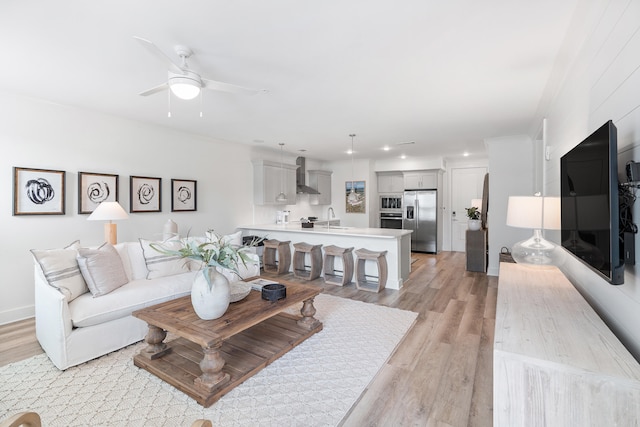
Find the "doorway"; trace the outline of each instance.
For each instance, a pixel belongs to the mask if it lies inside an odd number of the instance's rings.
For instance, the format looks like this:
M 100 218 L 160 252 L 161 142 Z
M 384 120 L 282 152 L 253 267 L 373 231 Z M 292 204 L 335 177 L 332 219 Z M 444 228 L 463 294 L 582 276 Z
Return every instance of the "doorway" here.
M 487 172 L 487 167 L 464 167 L 462 168 L 452 168 L 451 173 L 451 246 L 452 251 L 465 252 L 465 247 L 467 224 L 467 217 L 465 208 L 470 207 L 472 199 L 481 199 L 483 190 L 484 177 Z

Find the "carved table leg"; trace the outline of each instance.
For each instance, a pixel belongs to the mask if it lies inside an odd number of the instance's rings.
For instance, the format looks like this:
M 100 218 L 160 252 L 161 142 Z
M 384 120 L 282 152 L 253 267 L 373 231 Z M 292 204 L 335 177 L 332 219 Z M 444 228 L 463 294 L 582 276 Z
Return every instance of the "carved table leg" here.
M 222 342 L 213 347 L 203 348 L 204 356 L 200 364 L 202 375 L 194 380 L 196 386 L 204 389 L 209 392 L 211 392 L 215 386 L 227 382 L 230 378 L 230 374 L 222 372 L 222 369 L 225 364 L 224 358 L 220 355 L 219 349 L 222 345 Z
M 167 346 L 168 345 L 162 341 L 166 338 L 167 332 L 160 328 L 149 324 L 148 327 L 149 329 L 144 341 L 148 344 L 147 347 L 140 351 L 140 355 L 153 360 L 161 357 L 170 352 L 171 348 Z
M 313 305 L 314 298 L 309 299 L 304 301 L 301 311 L 303 318 L 298 320 L 297 324 L 302 327 L 311 330 L 317 327 L 321 322 L 313 317 L 317 311 Z

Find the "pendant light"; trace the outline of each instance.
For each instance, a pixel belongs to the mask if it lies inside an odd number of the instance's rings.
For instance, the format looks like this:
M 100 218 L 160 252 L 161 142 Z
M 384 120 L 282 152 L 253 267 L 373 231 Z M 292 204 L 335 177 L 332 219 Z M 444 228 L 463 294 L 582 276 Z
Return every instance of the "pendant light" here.
M 285 177 L 283 163 L 283 149 L 284 143 L 279 143 L 280 147 L 281 173 L 281 191 L 276 197 L 276 202 L 285 202 L 287 201 L 287 197 L 284 191 L 284 183 Z
M 354 177 L 355 173 L 354 162 L 354 151 L 353 140 L 356 135 L 354 134 L 350 134 L 351 140 L 351 148 L 352 170 L 352 175 L 351 188 L 350 192 L 347 197 L 347 202 L 352 206 L 358 203 L 359 199 L 358 195 L 355 191 L 355 181 Z

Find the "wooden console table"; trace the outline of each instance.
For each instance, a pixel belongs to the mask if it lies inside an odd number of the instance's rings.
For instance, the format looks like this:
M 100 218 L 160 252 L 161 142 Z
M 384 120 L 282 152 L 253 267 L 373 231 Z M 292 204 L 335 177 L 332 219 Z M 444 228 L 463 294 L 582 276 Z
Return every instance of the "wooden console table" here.
M 230 305 L 227 311 L 221 318 L 213 320 L 202 320 L 195 314 L 189 296 L 180 298 L 133 312 L 134 316 L 149 323 L 149 331 L 145 339 L 147 347 L 134 357 L 134 364 L 146 370 L 195 399 L 199 404 L 208 407 L 229 391 L 292 349 L 312 335 L 322 330 L 323 324 L 313 317 L 316 311 L 313 305 L 314 298 L 323 290 L 319 287 L 288 282 L 286 298 L 273 302 L 262 300 L 260 292 L 252 290 L 246 298 Z M 282 312 L 288 308 L 302 303 L 301 317 Z M 180 339 L 164 343 L 168 331 L 178 335 Z
M 501 262 L 498 291 L 494 347 L 494 427 L 533 426 L 636 426 L 640 419 L 640 366 L 637 362 L 574 287 L 557 268 L 543 269 Z

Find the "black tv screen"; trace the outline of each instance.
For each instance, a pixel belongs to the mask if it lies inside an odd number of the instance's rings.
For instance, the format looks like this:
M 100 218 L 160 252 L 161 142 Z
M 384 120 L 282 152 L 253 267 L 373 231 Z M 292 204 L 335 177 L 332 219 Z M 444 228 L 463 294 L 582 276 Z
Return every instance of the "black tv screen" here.
M 561 234 L 562 246 L 612 284 L 622 284 L 624 280 L 624 265 L 620 259 L 618 184 L 617 171 L 617 131 L 612 121 L 608 121 L 561 158 Z

